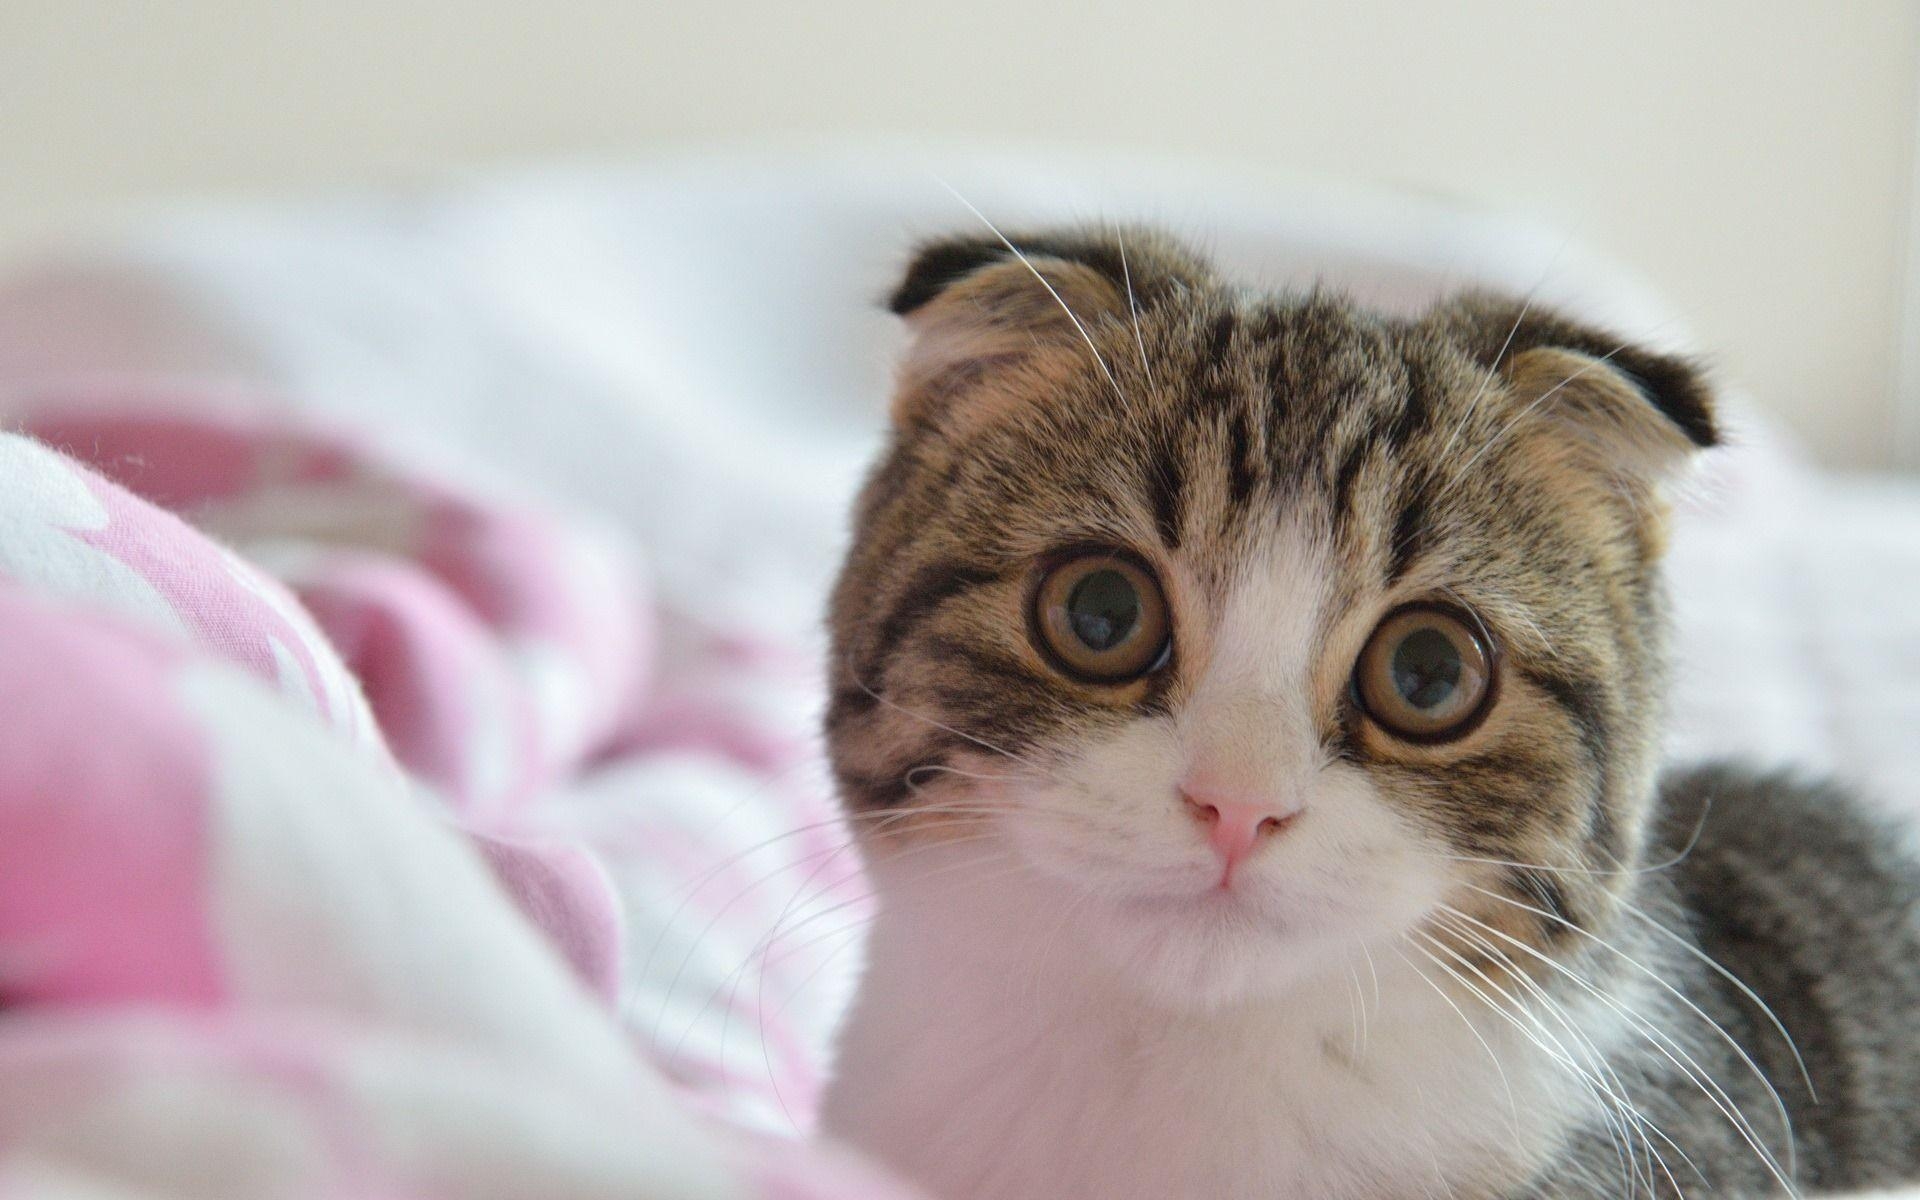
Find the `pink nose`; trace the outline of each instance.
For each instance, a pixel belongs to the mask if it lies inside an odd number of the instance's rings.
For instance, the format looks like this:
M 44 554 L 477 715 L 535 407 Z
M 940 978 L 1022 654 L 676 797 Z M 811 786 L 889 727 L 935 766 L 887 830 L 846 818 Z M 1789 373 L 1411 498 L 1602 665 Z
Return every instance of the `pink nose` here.
M 1222 886 L 1230 883 L 1234 870 L 1255 851 L 1265 836 L 1278 833 L 1294 820 L 1300 811 L 1298 806 L 1287 806 L 1266 800 L 1249 800 L 1183 789 L 1179 793 L 1191 812 L 1207 826 L 1209 843 L 1223 865 Z

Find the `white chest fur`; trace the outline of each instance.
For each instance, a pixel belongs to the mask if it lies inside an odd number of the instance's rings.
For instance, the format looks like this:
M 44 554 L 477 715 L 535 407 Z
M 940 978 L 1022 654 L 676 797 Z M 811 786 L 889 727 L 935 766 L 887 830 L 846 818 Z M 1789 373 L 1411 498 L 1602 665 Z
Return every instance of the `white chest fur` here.
M 868 972 L 843 1034 L 840 1061 L 823 1113 L 826 1132 L 874 1154 L 945 1200 L 1213 1197 L 1227 1199 L 1498 1195 L 1546 1153 L 1572 1102 L 1565 1075 L 1501 1017 L 1444 996 L 1391 946 L 1285 993 L 1214 1012 L 1182 1011 L 1149 1000 L 1078 942 L 1069 913 L 1035 916 L 1033 896 L 1003 884 L 981 895 L 883 911 L 871 942 Z

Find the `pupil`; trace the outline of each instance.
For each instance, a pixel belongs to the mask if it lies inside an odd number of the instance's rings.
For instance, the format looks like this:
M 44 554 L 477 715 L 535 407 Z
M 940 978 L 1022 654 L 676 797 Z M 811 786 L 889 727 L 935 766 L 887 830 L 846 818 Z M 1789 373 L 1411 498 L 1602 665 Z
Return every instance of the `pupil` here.
M 1413 707 L 1422 710 L 1431 710 L 1445 703 L 1457 689 L 1463 669 L 1461 654 L 1451 640 L 1438 630 L 1427 628 L 1414 631 L 1401 640 L 1392 657 L 1391 669 L 1394 686 L 1401 697 Z
M 1066 603 L 1068 620 L 1075 635 L 1086 647 L 1097 652 L 1109 650 L 1125 641 L 1139 620 L 1141 605 L 1137 592 L 1125 575 L 1111 568 L 1090 573 L 1071 590 Z

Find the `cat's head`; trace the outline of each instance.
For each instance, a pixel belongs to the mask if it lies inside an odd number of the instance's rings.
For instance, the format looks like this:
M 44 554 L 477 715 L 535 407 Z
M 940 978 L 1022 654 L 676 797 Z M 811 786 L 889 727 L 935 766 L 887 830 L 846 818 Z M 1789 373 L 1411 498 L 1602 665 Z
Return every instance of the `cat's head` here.
M 1452 908 L 1543 951 L 1608 919 L 1624 873 L 1636 865 L 1648 816 L 1660 709 L 1662 485 L 1717 436 L 1705 388 L 1690 365 L 1509 299 L 1467 294 L 1413 319 L 1385 318 L 1333 295 L 1267 296 L 1230 286 L 1187 249 L 1149 233 L 1072 232 L 943 241 L 922 249 L 891 300 L 914 334 L 894 398 L 892 439 L 856 507 L 853 548 L 833 598 L 829 744 L 840 787 L 873 856 L 940 837 L 992 843 L 1022 879 L 1081 900 L 1081 925 L 1114 963 L 1162 994 L 1217 999 L 1280 983 L 1333 953 L 1393 939 Z

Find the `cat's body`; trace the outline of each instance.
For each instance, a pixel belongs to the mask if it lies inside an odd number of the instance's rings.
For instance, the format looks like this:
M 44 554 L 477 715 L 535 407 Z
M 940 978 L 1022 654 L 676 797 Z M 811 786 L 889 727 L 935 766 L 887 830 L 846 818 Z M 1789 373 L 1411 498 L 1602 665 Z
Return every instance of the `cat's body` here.
M 1920 1175 L 1920 939 L 1914 913 L 1920 880 L 1892 840 L 1833 791 L 1708 772 L 1653 784 L 1658 736 L 1660 480 L 1714 432 L 1704 393 L 1684 364 L 1480 298 L 1397 323 L 1321 297 L 1297 302 L 1236 292 L 1175 246 L 1070 235 L 1025 242 L 1021 256 L 992 241 L 939 244 L 924 254 L 894 300 L 919 333 L 896 404 L 896 441 L 861 501 L 855 549 L 835 599 L 834 757 L 880 898 L 866 977 L 845 1031 L 824 1125 L 949 1200 L 1164 1197 L 1279 1198 L 1733 1196 L 1887 1183 Z
M 1872 814 L 1839 787 L 1709 767 L 1678 774 L 1664 786 L 1649 854 L 1673 866 L 1638 878 L 1631 902 L 1679 938 L 1659 931 L 1646 919 L 1630 920 L 1615 940 L 1711 1017 L 1717 1031 L 1670 999 L 1667 1032 L 1684 1043 L 1787 1165 L 1775 1094 L 1791 1119 L 1797 1158 L 1796 1182 L 1805 1192 L 1887 1185 L 1920 1179 L 1920 874 L 1913 865 L 1910 832 Z M 1636 1088 L 1641 1112 L 1689 1148 L 1720 1195 L 1771 1195 L 1781 1187 L 1709 1095 L 1669 1060 L 1637 1058 L 1656 1069 L 1652 1087 Z M 1523 1194 L 1576 1197 L 1613 1194 L 1604 1178 L 1596 1185 L 1549 1171 L 1550 1184 Z M 1605 1157 L 1604 1136 L 1590 1130 L 1568 1164 Z M 1697 1182 L 1675 1165 L 1680 1184 L 1691 1194 Z

